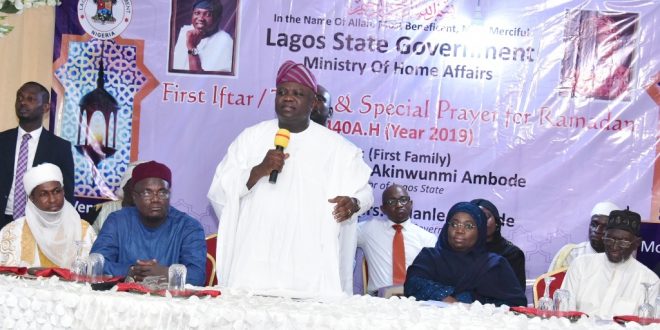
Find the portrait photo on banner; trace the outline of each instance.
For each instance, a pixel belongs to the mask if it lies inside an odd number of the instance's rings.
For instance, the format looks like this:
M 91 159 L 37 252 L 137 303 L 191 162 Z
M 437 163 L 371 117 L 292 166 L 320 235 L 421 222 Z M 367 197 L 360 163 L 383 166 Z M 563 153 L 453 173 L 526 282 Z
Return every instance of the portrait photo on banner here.
M 635 13 L 606 12 L 586 10 L 572 10 L 566 12 L 566 20 L 564 42 L 566 44 L 564 57 L 562 63 L 560 95 L 608 100 L 620 99 L 630 101 L 630 87 L 634 85 L 634 61 L 639 35 L 639 14 Z
M 236 62 L 237 28 L 239 0 L 172 0 L 171 6 L 168 71 L 176 73 L 235 76 L 236 72 Z

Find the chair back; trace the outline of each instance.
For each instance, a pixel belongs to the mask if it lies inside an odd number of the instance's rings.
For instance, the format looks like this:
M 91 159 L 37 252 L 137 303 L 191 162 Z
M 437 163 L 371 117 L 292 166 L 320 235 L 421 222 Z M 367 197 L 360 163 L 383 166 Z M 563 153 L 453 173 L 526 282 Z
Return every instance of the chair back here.
M 215 256 L 217 243 L 217 234 L 213 234 L 205 238 L 207 250 L 206 259 L 206 273 L 205 286 L 213 286 L 217 285 L 216 266 L 216 260 Z
M 535 281 L 533 286 L 533 290 L 534 306 L 538 307 L 539 298 L 543 296 L 545 292 L 545 283 L 544 278 L 549 277 L 554 277 L 555 279 L 551 282 L 549 290 L 549 297 L 552 298 L 554 293 L 557 289 L 560 289 L 566 274 L 567 268 L 563 268 L 557 270 L 540 275 Z

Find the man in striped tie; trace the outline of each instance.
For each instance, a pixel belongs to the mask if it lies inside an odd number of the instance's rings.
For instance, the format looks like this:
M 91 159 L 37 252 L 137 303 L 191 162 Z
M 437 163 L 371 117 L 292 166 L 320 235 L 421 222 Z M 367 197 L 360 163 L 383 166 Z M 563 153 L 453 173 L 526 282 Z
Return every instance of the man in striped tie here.
M 10 129 L 0 133 L 0 187 L 0 211 L 4 212 L 0 219 L 0 228 L 4 227 L 9 222 L 24 215 L 26 202 L 23 184 L 23 176 L 28 169 L 39 164 L 48 162 L 56 165 L 62 170 L 66 200 L 73 204 L 74 174 L 74 167 L 71 144 L 67 141 L 42 128 L 43 119 L 50 109 L 50 98 L 48 90 L 40 84 L 35 82 L 27 82 L 20 87 L 16 94 L 15 109 L 19 124 L 16 128 Z

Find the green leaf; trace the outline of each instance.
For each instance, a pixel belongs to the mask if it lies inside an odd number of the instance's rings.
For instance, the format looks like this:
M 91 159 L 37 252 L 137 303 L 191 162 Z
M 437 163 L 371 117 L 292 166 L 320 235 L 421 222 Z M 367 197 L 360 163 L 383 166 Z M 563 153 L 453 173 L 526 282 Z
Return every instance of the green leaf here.
M 12 4 L 14 3 L 9 3 L 9 1 L 4 1 L 4 2 L 1 9 L 0 7 L 0 12 L 4 13 L 13 14 L 18 12 L 19 10 Z

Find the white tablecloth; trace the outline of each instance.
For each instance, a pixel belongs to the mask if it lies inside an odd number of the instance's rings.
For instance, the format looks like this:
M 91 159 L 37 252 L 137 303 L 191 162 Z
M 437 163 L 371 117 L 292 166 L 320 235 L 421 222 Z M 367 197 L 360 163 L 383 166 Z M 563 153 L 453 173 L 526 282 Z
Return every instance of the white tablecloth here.
M 56 278 L 37 280 L 21 279 L 9 276 L 0 276 L 0 326 L 4 328 L 21 329 L 25 328 L 38 329 L 62 328 L 81 329 L 252 329 L 596 329 L 623 329 L 615 323 L 603 324 L 584 318 L 573 324 L 565 319 L 541 319 L 511 314 L 505 307 L 497 308 L 491 305 L 483 306 L 477 303 L 470 305 L 455 304 L 444 308 L 424 305 L 414 300 L 397 298 L 385 299 L 366 296 L 358 296 L 319 300 L 298 300 L 285 298 L 256 296 L 222 289 L 223 294 L 216 298 L 170 298 L 109 291 L 94 291 L 88 286 L 60 281 Z M 636 324 L 628 324 L 628 328 L 642 328 Z M 656 324 L 643 329 L 660 329 Z

